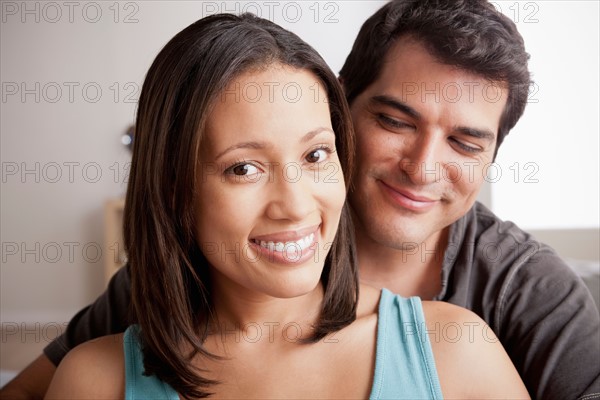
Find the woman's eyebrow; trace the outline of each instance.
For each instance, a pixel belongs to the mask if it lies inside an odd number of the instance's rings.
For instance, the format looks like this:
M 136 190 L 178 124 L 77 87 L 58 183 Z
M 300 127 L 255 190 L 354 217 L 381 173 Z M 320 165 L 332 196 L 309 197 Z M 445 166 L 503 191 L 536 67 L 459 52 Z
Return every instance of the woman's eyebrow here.
M 258 150 L 267 148 L 272 147 L 272 144 L 266 142 L 256 141 L 244 141 L 230 146 L 221 152 L 216 156 L 215 160 L 217 160 L 226 154 L 234 150 L 239 149 L 256 149 Z M 333 129 L 326 127 L 320 127 L 306 133 L 300 140 L 303 143 L 308 142 L 316 136 L 324 132 L 328 132 L 334 135 Z
M 331 128 L 327 127 L 319 127 L 308 132 L 302 137 L 301 142 L 304 143 L 309 141 L 315 137 L 316 136 L 324 132 L 330 133 L 335 136 L 335 134 Z
M 237 143 L 227 148 L 216 156 L 216 160 L 217 160 L 226 154 L 234 150 L 242 148 L 251 149 L 263 149 L 269 147 L 273 147 L 268 143 L 264 142 L 250 141 L 243 142 Z

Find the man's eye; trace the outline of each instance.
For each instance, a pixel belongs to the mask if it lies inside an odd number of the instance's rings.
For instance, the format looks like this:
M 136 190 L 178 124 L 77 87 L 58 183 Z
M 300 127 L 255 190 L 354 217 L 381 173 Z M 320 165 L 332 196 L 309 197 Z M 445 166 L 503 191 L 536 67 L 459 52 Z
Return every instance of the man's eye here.
M 247 176 L 254 175 L 260 173 L 259 169 L 253 165 L 251 164 L 245 163 L 241 163 L 243 164 L 237 164 L 225 170 L 225 173 L 228 174 L 239 176 Z
M 395 129 L 407 128 L 411 126 L 410 125 L 400 120 L 395 119 L 383 114 L 378 114 L 378 119 L 380 123 L 387 127 Z
M 315 150 L 314 150 L 307 154 L 305 158 L 307 162 L 312 163 L 319 163 L 325 161 L 328 157 L 331 151 L 325 148 L 320 148 Z
M 455 144 L 457 146 L 462 150 L 468 153 L 479 153 L 483 150 L 479 147 L 477 147 L 466 144 L 459 140 L 453 138 L 452 140 Z

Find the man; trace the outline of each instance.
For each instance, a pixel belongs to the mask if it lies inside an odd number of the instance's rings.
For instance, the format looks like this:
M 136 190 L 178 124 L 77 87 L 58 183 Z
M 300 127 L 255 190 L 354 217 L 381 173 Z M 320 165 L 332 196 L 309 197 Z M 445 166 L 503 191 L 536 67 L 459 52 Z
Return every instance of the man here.
M 598 312 L 587 289 L 554 252 L 511 223 L 502 222 L 475 200 L 484 179 L 485 167 L 494 160 L 498 148 L 524 111 L 530 79 L 523 42 L 513 23 L 484 1 L 401 0 L 387 4 L 364 24 L 340 75 L 350 104 L 357 134 L 358 165 L 349 199 L 354 210 L 361 280 L 374 286 L 388 288 L 403 295 L 447 301 L 476 311 L 490 326 L 502 342 L 534 399 L 588 399 L 600 397 L 600 324 Z M 45 391 L 55 367 L 67 351 L 82 340 L 125 330 L 129 292 L 128 268 L 123 268 L 112 280 L 106 293 L 74 317 L 65 335 L 49 345 L 41 356 L 11 383 L 13 388 L 39 395 Z M 453 336 L 441 327 L 432 340 L 451 340 Z M 466 335 L 469 327 L 458 327 Z
M 533 397 L 542 399 L 567 399 L 600 397 L 600 347 L 598 313 L 588 291 L 552 250 L 512 224 L 503 222 L 475 200 L 485 176 L 485 166 L 493 161 L 504 138 L 522 115 L 526 103 L 530 78 L 523 41 L 512 22 L 483 1 L 433 1 L 397 1 L 384 6 L 364 24 L 340 74 L 351 109 L 357 136 L 358 164 L 350 197 L 354 212 L 361 280 L 377 287 L 386 287 L 405 296 L 414 295 L 450 302 L 473 310 L 485 320 L 499 337 Z

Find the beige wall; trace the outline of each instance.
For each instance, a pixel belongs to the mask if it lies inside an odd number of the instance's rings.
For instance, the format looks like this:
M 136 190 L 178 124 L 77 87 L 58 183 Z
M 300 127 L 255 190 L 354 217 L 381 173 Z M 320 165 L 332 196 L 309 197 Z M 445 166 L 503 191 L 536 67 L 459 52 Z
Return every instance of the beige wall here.
M 568 259 L 579 260 L 600 261 L 600 230 L 596 229 L 563 229 L 561 230 L 531 230 L 530 232 L 539 240 L 553 247 L 561 257 Z
M 294 31 L 314 46 L 322 54 L 335 71 L 339 70 L 364 19 L 383 3 L 375 1 L 327 2 L 245 2 L 155 1 L 113 2 L 100 1 L 71 2 L 3 1 L 0 33 L 2 96 L 0 125 L 2 169 L 1 211 L 2 261 L 0 272 L 0 318 L 2 322 L 51 323 L 66 321 L 79 309 L 93 300 L 104 288 L 103 258 L 114 256 L 114 251 L 103 244 L 103 208 L 106 200 L 124 195 L 129 152 L 120 142 L 120 137 L 134 120 L 137 98 L 145 74 L 157 52 L 174 34 L 201 17 L 219 11 L 254 11 Z

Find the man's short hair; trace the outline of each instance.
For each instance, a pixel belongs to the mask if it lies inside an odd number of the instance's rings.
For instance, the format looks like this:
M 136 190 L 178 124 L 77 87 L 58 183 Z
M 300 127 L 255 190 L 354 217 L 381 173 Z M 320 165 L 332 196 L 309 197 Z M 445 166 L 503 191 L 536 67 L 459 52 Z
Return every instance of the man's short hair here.
M 444 64 L 454 66 L 508 87 L 508 99 L 500 121 L 494 157 L 504 138 L 515 125 L 524 112 L 531 80 L 528 65 L 529 54 L 525 51 L 524 42 L 514 23 L 486 0 L 394 0 L 385 5 L 364 23 L 340 73 L 349 104 L 379 77 L 387 53 L 400 38 L 411 37 L 423 44 L 434 57 Z

